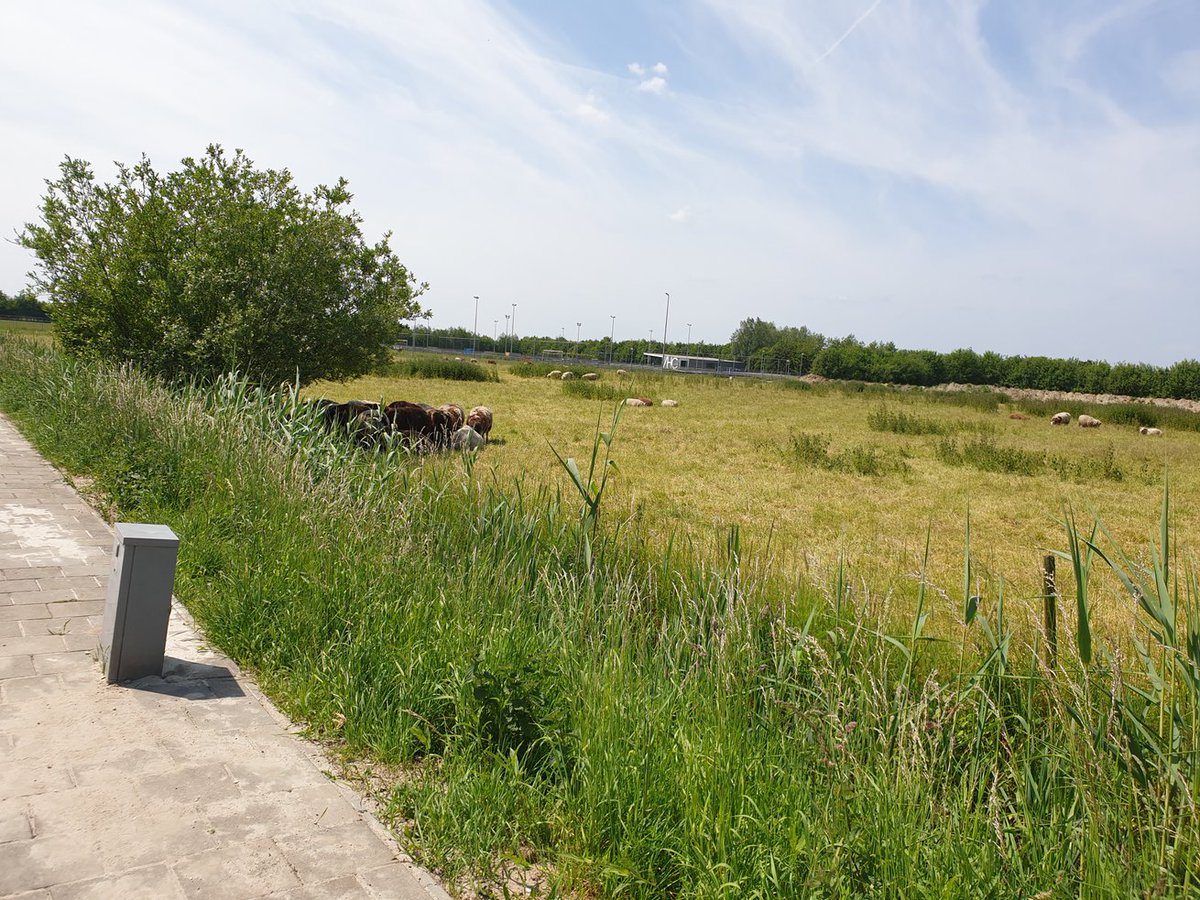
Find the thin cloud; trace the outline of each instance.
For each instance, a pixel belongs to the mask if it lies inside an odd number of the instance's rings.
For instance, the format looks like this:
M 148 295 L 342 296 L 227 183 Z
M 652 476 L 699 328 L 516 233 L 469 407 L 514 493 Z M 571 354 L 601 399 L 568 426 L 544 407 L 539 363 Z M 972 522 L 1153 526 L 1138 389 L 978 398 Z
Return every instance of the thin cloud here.
M 639 83 L 637 90 L 644 93 L 661 94 L 665 92 L 667 88 L 667 82 L 663 77 L 655 76 Z
M 668 68 L 663 62 L 658 62 L 653 67 L 652 71 L 658 75 L 665 76 L 668 74 Z
M 634 75 L 640 78 L 645 76 L 646 70 L 644 66 L 636 62 L 628 63 L 627 69 Z

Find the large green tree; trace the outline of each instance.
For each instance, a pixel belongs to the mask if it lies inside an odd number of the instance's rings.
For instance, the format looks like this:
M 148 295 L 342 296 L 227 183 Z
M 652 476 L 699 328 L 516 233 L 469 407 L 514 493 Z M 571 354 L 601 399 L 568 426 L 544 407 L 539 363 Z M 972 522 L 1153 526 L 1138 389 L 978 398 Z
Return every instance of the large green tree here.
M 37 255 L 36 287 L 52 302 L 55 327 L 65 351 L 130 362 L 161 376 L 209 378 L 233 369 L 268 383 L 298 376 L 303 383 L 319 378 L 342 379 L 367 372 L 386 359 L 386 347 L 398 334 L 400 320 L 425 315 L 416 300 L 423 290 L 388 246 L 388 234 L 375 244 L 365 242 L 345 179 L 302 194 L 287 170 L 258 170 L 240 149 L 231 157 L 215 144 L 199 159 L 185 158 L 177 171 L 160 175 L 145 157 L 133 167 L 119 164 L 115 182 L 98 183 L 88 162 L 67 157 L 41 202 L 41 223 L 28 223 L 18 240 Z

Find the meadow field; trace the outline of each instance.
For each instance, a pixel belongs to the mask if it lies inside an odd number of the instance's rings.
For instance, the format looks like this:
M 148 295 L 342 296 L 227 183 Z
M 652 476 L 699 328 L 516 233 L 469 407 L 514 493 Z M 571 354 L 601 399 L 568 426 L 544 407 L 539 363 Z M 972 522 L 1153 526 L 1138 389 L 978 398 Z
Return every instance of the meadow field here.
M 1153 411 L 1108 409 L 1099 432 L 1050 427 L 1045 409 L 1021 421 L 994 394 L 953 396 L 644 374 L 564 387 L 522 364 L 481 367 L 476 382 L 462 363 L 400 359 L 392 377 L 310 388 L 311 395 L 486 404 L 495 409 L 494 441 L 477 454 L 358 450 L 291 393 L 227 377 L 210 384 L 163 384 L 130 368 L 69 360 L 44 343 L 0 336 L 0 408 L 112 518 L 167 523 L 182 538 L 175 590 L 215 645 L 256 675 L 264 690 L 372 790 L 399 841 L 460 897 L 635 897 L 640 898 L 1197 896 L 1200 874 L 1200 585 L 1194 565 L 1193 419 L 1163 413 L 1164 438 L 1141 438 L 1129 423 Z M 1062 550 L 1059 655 L 1048 660 L 1034 618 L 1037 570 L 1046 547 Z M 613 429 L 616 399 L 651 396 L 655 407 L 624 410 Z M 1092 532 L 1092 507 L 1108 521 L 1108 533 Z M 577 486 L 554 450 L 584 473 Z M 1076 528 L 1062 524 L 1064 502 L 1074 509 Z
M 1007 581 L 1012 614 L 1028 624 L 1041 620 L 1042 556 L 1065 547 L 1064 521 L 1068 508 L 1082 521 L 1098 515 L 1116 539 L 1132 547 L 1144 543 L 1158 513 L 1166 476 L 1171 480 L 1173 530 L 1184 545 L 1195 546 L 1200 527 L 1200 429 L 1200 416 L 1179 411 L 1158 439 L 1139 435 L 1136 420 L 1112 424 L 1103 405 L 1090 409 L 1107 424 L 1094 430 L 1049 425 L 1050 413 L 1011 402 L 999 391 L 949 393 L 857 384 L 820 384 L 637 371 L 623 377 L 603 368 L 594 387 L 538 376 L 550 366 L 527 366 L 524 378 L 502 361 L 499 382 L 469 382 L 431 378 L 367 378 L 342 384 L 313 384 L 307 395 L 491 406 L 495 413 L 494 439 L 478 464 L 501 484 L 528 481 L 566 487 L 569 483 L 551 448 L 576 459 L 589 457 L 597 425 L 608 426 L 617 397 L 648 397 L 656 406 L 623 410 L 612 453 L 620 465 L 606 495 L 607 516 L 633 521 L 665 547 L 670 540 L 691 542 L 708 551 L 725 545 L 731 525 L 738 527 L 744 553 L 783 575 L 827 585 L 841 563 L 876 603 L 893 605 L 901 622 L 910 617 L 929 536 L 928 581 L 945 592 L 959 593 L 968 512 L 977 575 Z M 1093 615 L 1113 635 L 1125 634 L 1132 621 L 1133 605 L 1112 584 L 1102 589 Z M 961 602 L 938 603 L 929 627 L 952 638 L 961 624 Z M 665 397 L 680 401 L 677 409 L 658 406 Z

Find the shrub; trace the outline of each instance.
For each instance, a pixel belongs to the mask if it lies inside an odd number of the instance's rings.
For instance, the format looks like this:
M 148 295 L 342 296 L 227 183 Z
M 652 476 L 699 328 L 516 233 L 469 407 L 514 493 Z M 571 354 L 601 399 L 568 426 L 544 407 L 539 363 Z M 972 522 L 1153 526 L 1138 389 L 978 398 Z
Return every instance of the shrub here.
M 388 374 L 397 377 L 432 378 L 460 381 L 489 382 L 498 382 L 500 379 L 495 367 L 483 366 L 469 360 L 458 360 L 441 356 L 419 354 L 410 352 L 392 362 L 388 369 Z

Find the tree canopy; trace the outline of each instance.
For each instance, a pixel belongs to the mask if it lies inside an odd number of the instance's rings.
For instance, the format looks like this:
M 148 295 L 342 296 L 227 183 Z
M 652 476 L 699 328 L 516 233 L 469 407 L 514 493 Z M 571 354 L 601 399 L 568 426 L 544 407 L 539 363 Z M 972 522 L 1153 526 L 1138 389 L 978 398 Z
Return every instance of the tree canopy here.
M 385 360 L 402 320 L 426 315 L 416 300 L 426 286 L 419 285 L 389 247 L 387 234 L 375 244 L 365 242 L 345 179 L 301 193 L 287 170 L 258 169 L 240 149 L 229 158 L 219 145 L 210 145 L 201 159 L 184 158 L 180 170 L 160 175 L 145 156 L 134 166 L 119 164 L 115 182 L 98 184 L 88 162 L 67 157 L 40 204 L 41 223 L 28 223 L 18 240 L 38 257 L 33 283 L 52 302 L 54 326 L 64 349 L 77 355 L 130 362 L 163 377 L 212 377 L 233 369 L 268 383 L 298 376 L 303 384 L 318 378 L 342 379 L 367 372 Z

